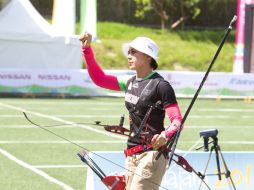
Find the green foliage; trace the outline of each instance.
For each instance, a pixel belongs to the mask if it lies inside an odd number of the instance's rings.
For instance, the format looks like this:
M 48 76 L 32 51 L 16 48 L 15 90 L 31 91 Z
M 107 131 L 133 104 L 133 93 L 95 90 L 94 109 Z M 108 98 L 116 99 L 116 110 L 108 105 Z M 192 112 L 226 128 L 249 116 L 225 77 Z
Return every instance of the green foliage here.
M 93 47 L 97 61 L 105 69 L 128 69 L 127 61 L 122 52 L 122 44 L 130 41 L 138 36 L 146 36 L 152 38 L 158 45 L 160 49 L 158 62 L 160 70 L 173 70 L 196 71 L 205 71 L 212 59 L 219 45 L 224 34 L 224 31 L 162 31 L 158 29 L 153 29 L 131 26 L 124 24 L 105 22 L 98 22 L 98 39 L 102 42 L 98 43 L 93 43 Z M 223 48 L 214 65 L 213 71 L 222 72 L 231 72 L 233 63 L 234 53 L 234 38 L 235 34 L 233 30 L 224 45 Z
M 201 0 L 148 0 L 135 0 L 136 4 L 136 9 L 135 16 L 139 18 L 144 18 L 147 12 L 151 11 L 152 10 L 160 17 L 161 21 L 161 28 L 164 29 L 167 21 L 169 23 L 175 23 L 175 22 L 179 23 L 176 26 L 183 22 L 187 19 L 194 19 L 199 15 L 201 11 L 199 7 L 197 6 L 200 1 Z M 174 28 L 175 26 L 171 26 Z
M 145 16 L 145 14 L 146 12 L 151 10 L 150 1 L 151 0 L 135 0 L 137 9 L 136 8 L 135 16 L 139 18 L 144 18 Z
M 199 15 L 201 11 L 199 7 L 196 5 L 201 1 L 199 0 L 181 0 L 183 1 L 183 5 L 186 7 L 184 8 L 189 10 L 191 14 L 191 18 L 194 19 Z

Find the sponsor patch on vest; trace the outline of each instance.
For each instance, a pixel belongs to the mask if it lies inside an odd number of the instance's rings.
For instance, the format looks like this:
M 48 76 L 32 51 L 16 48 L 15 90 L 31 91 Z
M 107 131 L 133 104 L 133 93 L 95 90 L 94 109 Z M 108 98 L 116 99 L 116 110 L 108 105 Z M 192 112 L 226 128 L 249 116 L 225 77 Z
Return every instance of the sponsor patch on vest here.
M 136 105 L 139 99 L 140 98 L 136 96 L 128 93 L 126 93 L 125 96 L 125 101 L 133 104 Z
M 134 88 L 138 88 L 139 87 L 138 83 L 136 83 L 131 86 Z

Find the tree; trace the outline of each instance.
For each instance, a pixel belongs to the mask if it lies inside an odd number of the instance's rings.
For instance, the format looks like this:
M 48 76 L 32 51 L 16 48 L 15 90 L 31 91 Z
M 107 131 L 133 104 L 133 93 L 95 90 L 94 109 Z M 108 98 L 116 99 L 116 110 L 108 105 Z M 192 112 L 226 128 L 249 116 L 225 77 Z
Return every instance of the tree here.
M 172 23 L 170 27 L 173 29 L 177 27 L 177 26 L 185 21 L 185 20 L 190 18 L 193 19 L 199 15 L 200 14 L 200 10 L 197 5 L 202 0 L 135 0 L 136 4 L 136 11 L 135 16 L 140 18 L 144 18 L 146 13 L 150 11 L 154 11 L 160 18 L 161 22 L 161 29 L 165 29 L 168 22 Z

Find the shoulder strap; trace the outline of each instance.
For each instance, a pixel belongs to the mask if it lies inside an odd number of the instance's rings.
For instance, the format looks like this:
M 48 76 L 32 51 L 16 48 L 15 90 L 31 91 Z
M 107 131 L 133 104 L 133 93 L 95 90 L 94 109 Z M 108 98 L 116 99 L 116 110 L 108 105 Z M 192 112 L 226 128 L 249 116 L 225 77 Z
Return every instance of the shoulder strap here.
M 126 86 L 126 90 L 127 90 L 130 84 L 135 80 L 136 76 L 132 76 L 131 78 L 127 80 Z

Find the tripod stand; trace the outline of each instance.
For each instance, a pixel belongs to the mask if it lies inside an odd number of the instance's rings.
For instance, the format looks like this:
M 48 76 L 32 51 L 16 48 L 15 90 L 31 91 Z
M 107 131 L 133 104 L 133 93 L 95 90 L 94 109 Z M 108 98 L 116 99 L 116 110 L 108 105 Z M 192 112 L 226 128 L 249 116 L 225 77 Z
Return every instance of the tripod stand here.
M 208 142 L 208 138 L 210 137 L 204 137 L 205 145 L 199 148 L 197 148 L 197 150 L 203 147 L 205 147 L 205 151 L 208 151 L 208 144 L 214 143 L 213 144 L 213 146 L 211 147 L 207 163 L 204 171 L 203 178 L 206 176 L 218 175 L 218 179 L 221 180 L 221 175 L 225 175 L 225 176 L 227 179 L 229 187 L 230 189 L 234 188 L 232 189 L 236 190 L 236 188 L 231 176 L 231 175 L 221 151 L 220 147 L 218 144 L 218 139 L 216 136 L 212 136 L 213 140 L 214 141 Z M 215 151 L 216 160 L 217 168 L 217 174 L 206 174 L 207 170 L 211 157 L 213 151 Z M 221 161 L 225 169 L 225 172 L 221 172 L 221 168 L 220 167 Z M 202 183 L 200 183 L 199 190 L 201 189 Z

